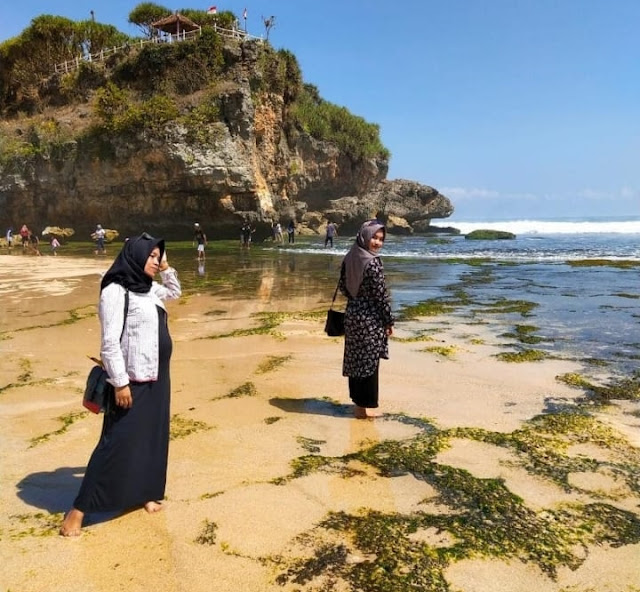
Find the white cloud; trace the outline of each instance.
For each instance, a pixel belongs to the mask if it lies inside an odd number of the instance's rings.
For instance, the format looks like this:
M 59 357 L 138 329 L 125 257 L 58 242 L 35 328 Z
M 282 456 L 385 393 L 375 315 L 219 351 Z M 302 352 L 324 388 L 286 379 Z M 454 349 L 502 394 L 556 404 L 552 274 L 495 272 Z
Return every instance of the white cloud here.
M 576 193 L 574 197 L 592 201 L 608 201 L 631 200 L 636 198 L 640 198 L 640 191 L 629 186 L 625 186 L 617 190 L 606 191 L 589 188 L 582 189 Z
M 476 188 L 452 187 L 442 187 L 440 192 L 451 199 L 464 200 L 504 200 L 515 201 L 538 200 L 541 196 L 531 193 L 501 193 L 498 191 L 488 189 Z
M 624 186 L 612 191 L 607 191 L 590 187 L 570 192 L 546 192 L 541 194 L 501 192 L 484 188 L 483 187 L 444 187 L 439 190 L 452 201 L 455 210 L 453 218 L 462 220 L 477 219 L 536 218 L 536 219 L 585 216 L 624 216 L 637 214 L 640 208 L 640 190 L 629 186 Z
M 575 196 L 582 199 L 591 200 L 604 200 L 608 199 L 612 197 L 611 193 L 596 190 L 588 188 L 586 188 L 576 192 Z
M 632 187 L 625 186 L 620 189 L 620 196 L 625 199 L 629 199 L 636 198 L 640 197 L 640 191 L 637 189 L 632 188 Z
M 484 199 L 488 198 L 491 199 L 496 199 L 501 197 L 500 193 L 496 191 L 478 188 L 450 187 L 442 187 L 439 191 L 444 195 L 452 199 L 477 199 L 479 198 Z

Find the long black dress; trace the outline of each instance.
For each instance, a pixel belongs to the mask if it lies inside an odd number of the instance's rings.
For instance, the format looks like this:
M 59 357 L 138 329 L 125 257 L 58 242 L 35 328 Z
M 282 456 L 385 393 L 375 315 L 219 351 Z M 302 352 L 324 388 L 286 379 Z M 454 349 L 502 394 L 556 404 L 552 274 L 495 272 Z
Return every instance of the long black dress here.
M 376 256 L 365 268 L 363 278 L 357 295 L 352 298 L 346 287 L 345 265 L 342 266 L 339 288 L 348 299 L 345 318 L 345 340 L 342 375 L 349 377 L 350 398 L 359 407 L 378 408 L 378 371 L 380 358 L 388 359 L 389 353 L 386 328 L 394 324 L 382 263 Z
M 105 415 L 101 437 L 89 461 L 79 493 L 73 505 L 82 512 L 116 511 L 141 506 L 150 501 L 159 501 L 164 499 L 167 467 L 170 413 L 170 379 L 169 364 L 172 351 L 172 344 L 167 325 L 167 314 L 162 308 L 157 307 L 159 318 L 159 357 L 158 380 L 154 382 L 130 382 L 133 404 L 129 410 L 115 407 L 115 411 Z

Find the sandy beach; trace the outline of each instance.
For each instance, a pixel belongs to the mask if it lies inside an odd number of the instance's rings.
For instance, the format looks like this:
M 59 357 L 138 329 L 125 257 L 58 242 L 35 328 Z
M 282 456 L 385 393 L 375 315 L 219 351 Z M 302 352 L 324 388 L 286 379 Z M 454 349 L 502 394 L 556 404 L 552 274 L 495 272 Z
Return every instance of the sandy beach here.
M 58 537 L 58 526 L 77 492 L 87 460 L 99 436 L 102 418 L 86 412 L 80 403 L 84 380 L 99 349 L 99 327 L 96 311 L 99 279 L 112 260 L 1 255 L 0 260 L 0 429 L 2 448 L 0 507 L 1 592 L 90 591 L 181 591 L 442 590 L 462 592 L 640 592 L 640 420 L 635 402 L 592 408 L 580 403 L 585 393 L 555 378 L 580 369 L 574 362 L 555 360 L 508 364 L 494 357 L 506 347 L 488 325 L 462 322 L 444 316 L 398 326 L 380 373 L 383 419 L 354 420 L 341 371 L 342 340 L 325 336 L 319 314 L 329 302 L 307 298 L 272 302 L 267 287 L 248 300 L 196 292 L 168 305 L 172 338 L 172 430 L 165 510 L 153 516 L 139 510 L 113 517 L 92 517 L 79 538 Z M 563 417 L 564 433 L 548 417 Z

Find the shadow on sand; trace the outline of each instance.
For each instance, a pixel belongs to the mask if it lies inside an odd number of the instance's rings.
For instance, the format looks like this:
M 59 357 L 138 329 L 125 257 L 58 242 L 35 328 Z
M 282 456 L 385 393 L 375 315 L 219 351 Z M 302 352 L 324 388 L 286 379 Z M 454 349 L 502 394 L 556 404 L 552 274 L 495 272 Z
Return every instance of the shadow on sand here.
M 50 472 L 39 472 L 28 475 L 17 484 L 17 494 L 19 498 L 29 505 L 46 511 L 53 514 L 67 512 L 71 507 L 80 487 L 84 475 L 85 467 L 62 467 Z M 122 515 L 129 511 L 113 511 L 87 514 L 83 522 L 84 526 L 101 523 Z
M 288 398 L 273 398 L 269 400 L 270 404 L 288 413 L 303 413 L 308 414 L 323 415 L 340 418 L 353 418 L 353 405 L 336 403 L 329 400 L 314 398 L 304 398 L 300 399 Z

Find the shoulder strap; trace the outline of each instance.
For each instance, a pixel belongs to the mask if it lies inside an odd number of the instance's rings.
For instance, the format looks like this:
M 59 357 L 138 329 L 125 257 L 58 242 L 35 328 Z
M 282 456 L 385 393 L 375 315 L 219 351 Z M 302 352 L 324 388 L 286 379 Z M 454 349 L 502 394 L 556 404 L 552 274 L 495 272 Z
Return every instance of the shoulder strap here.
M 338 290 L 340 283 L 340 279 L 339 279 L 335 289 L 330 309 L 333 308 L 337 295 Z
M 121 332 L 120 341 L 121 341 L 123 336 L 126 324 L 126 320 L 128 315 L 129 301 L 129 290 L 126 290 L 125 293 L 124 317 L 123 323 L 123 327 Z

